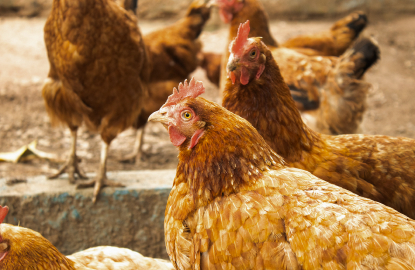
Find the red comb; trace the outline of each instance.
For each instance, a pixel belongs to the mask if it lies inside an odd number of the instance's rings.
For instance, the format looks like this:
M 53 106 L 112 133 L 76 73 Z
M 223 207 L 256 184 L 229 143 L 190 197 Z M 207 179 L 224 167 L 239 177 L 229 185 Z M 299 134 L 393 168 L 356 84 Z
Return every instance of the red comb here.
M 234 54 L 236 55 L 241 53 L 241 51 L 247 41 L 250 30 L 250 23 L 248 19 L 245 23 L 241 23 L 238 29 L 238 31 L 237 35 L 235 39 L 232 43 L 230 51 Z
M 190 97 L 195 98 L 204 93 L 205 89 L 202 82 L 200 81 L 196 81 L 193 77 L 190 82 L 191 83 L 187 83 L 187 80 L 184 81 L 184 84 L 180 83 L 177 90 L 175 87 L 173 90 L 173 94 L 169 96 L 166 102 L 162 107 L 168 106 L 175 105 L 181 100 L 187 97 Z
M 9 208 L 7 206 L 3 207 L 0 205 L 0 224 L 1 224 L 7 215 L 9 210 Z

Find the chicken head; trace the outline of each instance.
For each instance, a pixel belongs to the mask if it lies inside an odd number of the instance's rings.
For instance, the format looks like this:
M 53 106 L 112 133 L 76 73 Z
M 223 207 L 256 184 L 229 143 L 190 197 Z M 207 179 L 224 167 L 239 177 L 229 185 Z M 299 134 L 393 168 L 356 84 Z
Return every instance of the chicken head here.
M 150 115 L 148 121 L 161 122 L 166 129 L 168 130 L 171 142 L 176 146 L 182 146 L 185 142 L 189 149 L 192 149 L 198 142 L 204 133 L 205 122 L 200 120 L 199 116 L 195 110 L 185 102 L 189 98 L 195 98 L 204 92 L 205 89 L 202 83 L 197 81 L 192 78 L 189 84 L 186 79 L 184 84 L 180 83 L 178 89 L 174 88 L 172 96 L 170 95 L 166 103 L 157 111 Z
M 259 79 L 263 72 L 265 67 L 266 58 L 265 54 L 260 49 L 267 46 L 258 38 L 248 38 L 250 30 L 249 20 L 239 26 L 237 37 L 231 42 L 229 50 L 231 52 L 227 66 L 228 77 L 230 77 L 234 85 L 238 77 L 241 84 L 246 85 L 253 79 Z

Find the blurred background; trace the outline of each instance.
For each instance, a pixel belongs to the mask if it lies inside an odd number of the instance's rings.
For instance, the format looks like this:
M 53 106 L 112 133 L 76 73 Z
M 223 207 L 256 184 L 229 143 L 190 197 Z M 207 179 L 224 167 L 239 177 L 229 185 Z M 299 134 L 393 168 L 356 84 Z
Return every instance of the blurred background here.
M 368 108 L 365 113 L 362 125 L 362 134 L 377 134 L 415 138 L 415 101 L 414 97 L 415 75 L 415 0 L 262 0 L 270 19 L 271 31 L 276 40 L 283 41 L 294 36 L 322 31 L 328 29 L 334 21 L 356 10 L 362 10 L 366 12 L 369 22 L 362 35 L 374 37 L 379 43 L 381 54 L 381 60 L 365 74 L 365 80 L 372 84 L 368 97 Z M 52 4 L 52 0 L 0 0 L 0 152 L 13 152 L 37 139 L 37 149 L 57 154 L 63 161 L 71 144 L 70 133 L 67 128 L 52 128 L 41 95 L 42 83 L 47 76 L 49 65 L 43 38 L 43 29 Z M 161 125 L 149 124 L 144 141 L 143 155 L 138 163 L 120 163 L 118 158 L 131 152 L 135 139 L 135 132 L 131 129 L 125 131 L 112 142 L 108 162 L 108 171 L 153 169 L 175 169 L 177 164 L 177 152 L 174 146 L 170 143 L 168 135 Z M 192 0 L 139 0 L 138 10 L 139 26 L 143 34 L 168 26 L 183 16 Z M 54 173 L 60 166 L 60 162 L 34 158 L 18 163 L 0 162 L 0 179 L 8 180 L 24 180 L 32 176 Z M 200 37 L 204 51 L 222 53 L 226 48 L 229 26 L 222 23 L 215 8 Z M 100 135 L 92 133 L 83 127 L 79 131 L 77 155 L 82 159 L 81 166 L 88 172 L 94 172 L 99 164 L 100 142 Z M 208 81 L 203 70 L 198 68 L 191 76 L 203 81 L 206 87 L 206 97 L 219 102 L 219 89 Z M 155 252 L 147 254 L 141 250 L 146 255 L 165 257 L 164 253 Z M 54 244 L 61 240 L 57 235 Z

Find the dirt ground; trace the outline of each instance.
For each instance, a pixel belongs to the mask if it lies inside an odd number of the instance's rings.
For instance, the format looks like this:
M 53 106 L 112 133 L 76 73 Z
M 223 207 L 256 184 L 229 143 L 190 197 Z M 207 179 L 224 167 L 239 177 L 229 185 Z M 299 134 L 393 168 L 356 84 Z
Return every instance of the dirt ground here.
M 36 139 L 38 140 L 38 148 L 45 151 L 57 153 L 64 159 L 70 146 L 70 137 L 69 130 L 65 128 L 52 128 L 45 110 L 41 93 L 42 84 L 47 74 L 49 66 L 43 40 L 43 28 L 46 18 L 25 19 L 21 18 L 0 18 L 0 152 L 14 151 Z M 379 41 L 381 49 L 381 61 L 367 73 L 366 78 L 373 85 L 368 98 L 368 106 L 362 128 L 364 134 L 380 134 L 415 138 L 415 101 L 413 94 L 415 83 L 415 15 L 391 20 L 374 20 L 363 33 L 372 36 Z M 131 129 L 121 133 L 112 144 L 109 156 L 108 170 L 125 170 L 148 169 L 175 168 L 177 163 L 177 151 L 169 141 L 167 133 L 161 125 L 151 124 L 146 128 L 144 150 L 144 155 L 138 165 L 119 163 L 117 158 L 130 152 L 135 141 L 135 133 Z M 0 163 L 0 178 L 24 178 L 34 175 L 52 173 L 59 167 L 60 163 L 41 160 L 33 160 L 25 163 Z M 330 27 L 333 21 L 307 21 L 299 22 L 271 21 L 271 27 L 274 37 L 280 41 L 299 34 L 320 31 Z M 78 154 L 82 159 L 81 166 L 89 172 L 98 170 L 100 146 L 100 137 L 82 128 L 79 133 Z M 227 38 L 227 26 L 215 27 L 211 24 L 201 36 L 206 51 L 223 52 Z M 218 101 L 219 91 L 209 83 L 201 70 L 197 70 L 194 75 L 197 79 L 205 82 L 208 98 Z M 147 33 L 170 23 L 161 21 L 152 22 L 140 21 L 142 32 Z

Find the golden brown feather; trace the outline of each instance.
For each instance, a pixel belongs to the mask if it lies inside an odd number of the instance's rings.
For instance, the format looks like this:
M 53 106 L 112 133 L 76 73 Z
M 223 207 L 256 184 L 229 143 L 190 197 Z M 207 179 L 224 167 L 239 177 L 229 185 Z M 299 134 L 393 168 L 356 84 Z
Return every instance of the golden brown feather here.
M 167 251 L 176 269 L 360 269 L 392 269 L 397 265 L 409 266 L 415 264 L 415 221 L 384 205 L 359 196 L 322 180 L 305 171 L 286 167 L 282 158 L 275 153 L 249 122 L 214 103 L 191 94 L 174 101 L 170 99 L 159 111 L 151 116 L 149 120 L 162 122 L 169 131 L 172 142 L 179 147 L 179 163 L 165 212 L 165 235 Z M 194 145 L 193 137 L 202 134 Z

